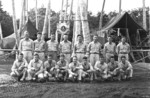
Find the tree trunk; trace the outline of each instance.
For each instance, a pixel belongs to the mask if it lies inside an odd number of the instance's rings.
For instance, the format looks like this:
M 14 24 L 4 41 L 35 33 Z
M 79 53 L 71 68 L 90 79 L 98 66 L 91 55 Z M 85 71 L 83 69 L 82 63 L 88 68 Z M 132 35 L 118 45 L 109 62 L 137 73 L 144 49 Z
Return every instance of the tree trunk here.
M 16 44 L 18 47 L 19 43 L 18 37 L 17 28 L 16 15 L 15 10 L 15 4 L 14 0 L 12 0 L 12 4 L 13 16 L 13 23 L 14 31 L 16 38 Z
M 35 11 L 36 15 L 36 28 L 38 31 L 38 17 L 37 4 L 38 4 L 37 0 L 36 1 Z
M 90 34 L 88 21 L 87 8 L 86 0 L 80 0 L 80 13 L 81 17 L 82 29 L 84 39 L 84 43 L 87 44 L 90 42 L 91 42 Z
M 105 4 L 105 0 L 103 0 L 103 4 L 100 16 L 99 26 L 99 30 L 101 30 L 103 24 L 102 23 L 103 19 L 103 15 Z
M 143 27 L 146 31 L 147 29 L 146 16 L 146 11 L 145 4 L 145 0 L 143 0 Z
M 49 1 L 46 9 L 46 13 L 45 16 L 43 29 L 42 34 L 42 38 L 43 40 L 47 37 L 45 36 L 48 36 L 48 18 L 50 5 L 50 1 Z
M 49 0 L 49 12 L 48 19 L 49 17 L 48 24 L 48 38 L 50 38 L 51 32 L 51 0 Z
M 121 14 L 122 9 L 121 8 L 122 4 L 122 0 L 119 0 L 119 14 Z
M 74 34 L 73 32 L 74 36 L 74 45 L 77 41 L 77 35 L 81 34 L 81 22 L 80 11 L 79 0 L 78 0 L 77 5 L 76 13 L 74 27 Z

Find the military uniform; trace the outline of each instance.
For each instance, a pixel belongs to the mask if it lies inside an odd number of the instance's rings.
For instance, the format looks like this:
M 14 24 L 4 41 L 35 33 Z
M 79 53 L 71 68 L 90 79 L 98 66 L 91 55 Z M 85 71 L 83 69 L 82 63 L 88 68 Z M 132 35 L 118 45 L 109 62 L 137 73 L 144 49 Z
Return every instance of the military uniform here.
M 38 53 L 40 60 L 42 60 L 44 62 L 45 61 L 45 57 L 46 45 L 45 41 L 43 40 L 37 41 L 39 40 L 35 40 L 34 43 L 34 49 L 36 52 L 34 53 Z
M 121 74 L 122 78 L 126 79 L 127 78 L 132 78 L 133 74 L 133 68 L 129 61 L 127 61 L 126 59 L 125 64 L 121 62 L 119 62 L 119 65 L 118 63 L 120 72 L 122 74 L 122 76 Z
M 79 81 L 81 81 L 82 77 L 82 71 L 83 73 L 82 69 L 83 69 L 82 65 L 78 62 L 75 63 L 73 62 L 69 64 L 69 69 L 68 70 L 69 74 L 69 78 L 72 78 L 73 76 L 77 76 Z
M 38 79 L 39 78 L 44 78 L 43 74 L 41 77 L 41 73 L 43 72 L 43 61 L 39 60 L 37 62 L 33 59 L 32 59 L 29 64 L 28 67 L 28 75 L 27 80 L 31 80 L 35 78 L 36 75 Z
M 98 62 L 100 55 L 100 53 L 102 49 L 101 50 L 102 45 L 98 42 L 94 43 L 94 41 L 90 43 L 89 44 L 87 50 L 89 53 L 90 62 L 92 65 L 93 67 L 95 64 L 97 60 Z
M 32 39 L 30 39 L 26 40 L 25 38 L 21 40 L 19 44 L 19 50 L 23 53 L 24 57 L 27 61 L 29 64 L 30 61 L 33 57 L 32 53 L 33 54 L 34 47 L 34 43 Z
M 76 55 L 79 62 L 81 63 L 82 62 L 82 58 L 85 56 L 86 50 L 86 45 L 83 43 L 78 43 L 80 42 L 76 43 L 74 47 L 74 51 Z
M 115 52 L 115 47 L 116 47 L 115 43 L 112 42 L 111 45 L 108 41 L 106 44 L 105 42 L 104 49 L 104 50 L 106 58 L 106 62 L 108 63 L 111 56 L 114 56 Z
M 28 64 L 26 60 L 24 59 L 21 61 L 20 62 L 17 58 L 17 60 L 15 60 L 11 69 L 12 72 L 9 74 L 13 77 L 19 77 L 20 79 L 23 78 L 24 80 L 25 76 L 23 76 L 24 73 L 27 69 Z
M 60 41 L 59 49 L 60 47 L 60 52 L 64 54 L 65 56 L 65 60 L 66 58 L 67 62 L 70 62 L 71 54 L 71 46 L 72 48 L 71 43 L 70 41 L 64 42 L 66 41 L 62 41 L 61 43 Z
M 124 56 L 125 56 L 128 61 L 129 59 L 128 55 L 130 50 L 130 45 L 127 43 L 123 44 L 121 41 L 117 46 L 118 60 L 119 63 L 121 61 L 121 57 Z
M 102 65 L 100 61 L 97 61 L 94 67 L 97 75 L 104 79 L 107 79 L 108 77 L 108 73 L 107 75 L 108 71 L 108 65 L 105 63 L 104 62 Z
M 52 58 L 57 61 L 57 57 L 58 49 L 58 43 L 55 39 L 55 41 L 48 40 L 50 41 L 47 41 L 47 49 L 48 47 L 47 51 L 48 49 L 48 54 L 50 54 L 54 57 Z

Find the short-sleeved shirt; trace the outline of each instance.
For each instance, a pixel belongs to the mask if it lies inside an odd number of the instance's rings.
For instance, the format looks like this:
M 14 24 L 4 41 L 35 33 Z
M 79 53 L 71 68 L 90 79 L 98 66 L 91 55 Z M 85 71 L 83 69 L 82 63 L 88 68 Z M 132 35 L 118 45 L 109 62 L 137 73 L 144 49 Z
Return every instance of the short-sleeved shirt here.
M 93 68 L 91 64 L 89 62 L 85 63 L 82 62 L 83 71 L 93 70 Z
M 69 65 L 69 69 L 74 72 L 75 71 L 77 70 L 73 70 L 78 67 L 79 68 L 83 69 L 82 65 L 78 62 L 74 63 L 75 62 L 71 62 Z
M 58 51 L 58 43 L 55 39 L 55 41 L 48 40 L 50 41 L 47 41 L 48 52 L 49 51 Z
M 56 61 L 54 60 L 50 61 L 52 62 L 48 61 L 45 61 L 44 64 L 44 69 L 48 71 L 52 68 L 54 68 L 56 65 Z
M 87 50 L 91 53 L 100 53 L 102 45 L 98 42 L 94 43 L 94 41 L 93 41 L 89 43 Z
M 97 61 L 94 67 L 96 70 L 101 69 L 99 70 L 106 71 L 108 70 L 108 65 L 105 63 L 101 64 L 101 62 L 99 61 Z
M 70 41 L 64 42 L 66 41 L 62 41 L 61 43 L 60 41 L 60 46 L 59 47 L 62 53 L 67 53 L 71 52 L 71 42 Z
M 18 68 L 22 66 L 23 67 L 27 67 L 28 65 L 27 61 L 24 59 L 21 61 L 20 62 L 17 58 L 17 60 L 15 60 L 11 69 L 12 71 L 17 70 L 18 70 Z
M 22 51 L 33 51 L 34 49 L 34 43 L 32 39 L 30 39 L 26 40 L 25 38 L 21 40 L 19 44 L 19 50 Z
M 34 43 L 34 50 L 39 51 L 43 51 L 43 53 L 46 49 L 46 44 L 44 40 L 39 40 L 41 41 L 35 40 Z
M 86 53 L 86 44 L 82 43 L 78 43 L 80 42 L 76 43 L 74 47 L 75 49 L 75 53 Z
M 29 64 L 28 67 L 28 69 L 30 69 L 34 68 L 36 72 L 37 71 L 44 69 L 43 68 L 43 62 L 40 60 L 39 59 L 36 63 L 34 59 L 32 59 Z
M 114 71 L 117 67 L 118 69 L 118 64 L 115 60 L 114 63 L 109 62 L 108 65 L 108 70 L 110 71 Z
M 129 68 L 130 69 L 132 69 L 133 68 L 130 62 L 129 61 L 125 61 L 125 64 L 121 62 L 118 64 L 120 69 L 125 70 Z
M 117 46 L 117 50 L 119 53 L 124 52 L 128 53 L 129 52 L 129 48 L 131 46 L 127 43 L 123 44 L 121 41 Z
M 62 61 L 59 60 L 57 63 L 57 68 L 65 67 L 68 68 L 68 62 L 66 60 Z
M 112 42 L 111 45 L 108 41 L 106 44 L 105 42 L 104 49 L 106 53 L 114 53 L 115 51 L 115 47 L 116 47 L 115 43 Z

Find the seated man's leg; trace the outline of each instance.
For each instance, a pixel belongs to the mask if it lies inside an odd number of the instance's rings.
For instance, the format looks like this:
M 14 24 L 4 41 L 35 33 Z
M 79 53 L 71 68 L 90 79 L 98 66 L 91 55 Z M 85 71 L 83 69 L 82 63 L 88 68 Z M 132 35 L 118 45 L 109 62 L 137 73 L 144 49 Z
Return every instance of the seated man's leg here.
M 30 69 L 28 69 L 27 72 L 27 76 L 26 80 L 29 81 L 33 79 L 34 77 L 35 71 L 34 71 Z
M 126 70 L 126 74 L 127 78 L 132 78 L 133 74 L 133 69 L 129 69 L 131 70 Z

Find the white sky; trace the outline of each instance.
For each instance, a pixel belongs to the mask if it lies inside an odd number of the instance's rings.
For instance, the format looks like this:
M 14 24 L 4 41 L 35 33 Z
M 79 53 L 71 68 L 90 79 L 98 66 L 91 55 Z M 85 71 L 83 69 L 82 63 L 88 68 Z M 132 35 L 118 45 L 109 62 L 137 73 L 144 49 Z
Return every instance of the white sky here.
M 137 8 L 142 7 L 142 0 L 122 0 L 122 10 L 124 11 L 131 10 Z M 97 12 L 100 12 L 102 7 L 103 0 L 89 0 L 88 10 L 93 12 L 93 14 L 97 14 Z M 118 13 L 119 5 L 119 0 L 106 0 L 105 5 L 104 11 L 107 13 L 111 11 L 117 11 Z M 11 1 L 13 0 L 0 0 L 2 1 L 3 9 L 9 13 L 11 16 L 12 14 L 12 3 Z M 61 7 L 62 0 L 51 0 L 51 9 L 57 12 L 60 11 Z M 15 0 L 16 18 L 20 18 L 21 12 L 21 1 L 23 0 Z M 48 0 L 38 0 L 38 8 L 40 8 L 42 6 L 47 7 L 47 4 Z M 34 8 L 35 6 L 35 0 L 28 0 L 29 4 L 28 2 L 29 9 Z M 146 7 L 150 7 L 150 0 L 145 0 L 146 4 Z M 75 11 L 76 7 L 76 1 L 78 0 L 74 0 L 73 10 Z M 70 1 L 72 0 L 67 0 Z

